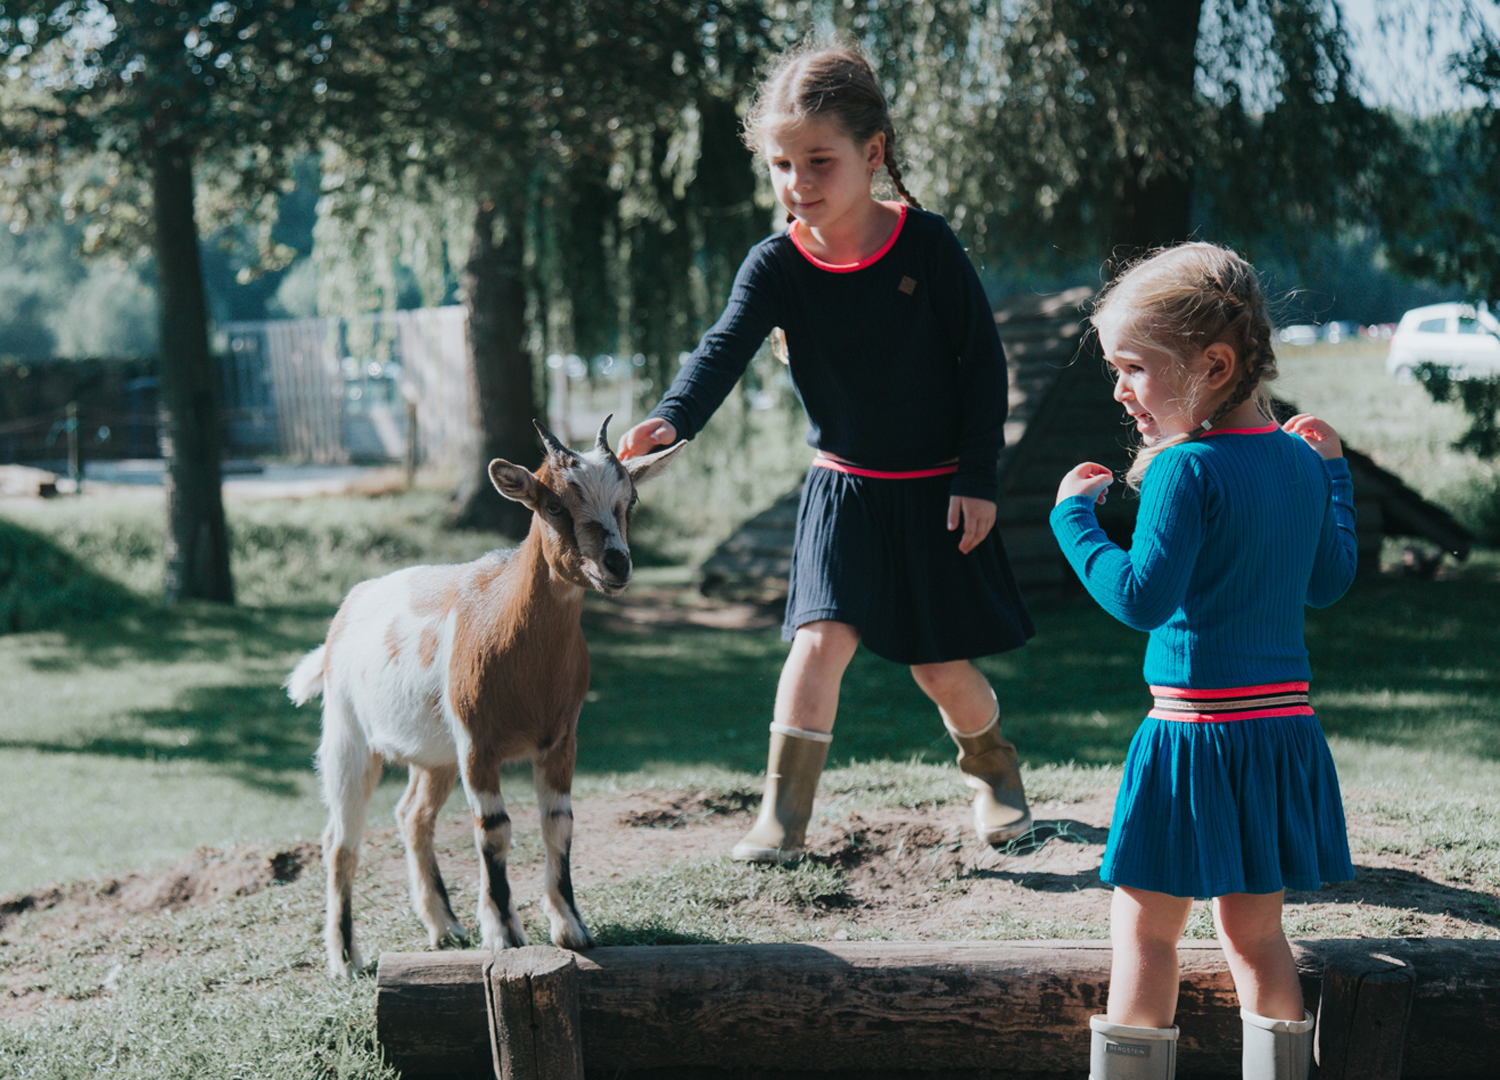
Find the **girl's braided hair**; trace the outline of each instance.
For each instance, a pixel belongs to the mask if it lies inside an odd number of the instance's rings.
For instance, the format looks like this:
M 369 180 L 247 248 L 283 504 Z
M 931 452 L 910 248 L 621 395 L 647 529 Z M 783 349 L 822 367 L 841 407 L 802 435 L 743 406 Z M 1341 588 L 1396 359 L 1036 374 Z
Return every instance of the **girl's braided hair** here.
M 886 99 L 867 56 L 855 46 L 811 39 L 781 55 L 769 69 L 749 109 L 744 124 L 743 140 L 753 153 L 763 154 L 766 135 L 774 130 L 812 117 L 831 118 L 859 146 L 882 132 L 885 137 L 884 164 L 896 192 L 910 206 L 922 208 L 904 185 L 897 150 L 897 140 Z
M 1193 415 L 1212 404 L 1208 418 L 1190 432 L 1138 448 L 1124 480 L 1137 491 L 1151 460 L 1168 447 L 1200 437 L 1250 399 L 1269 421 L 1273 414 L 1264 385 L 1278 376 L 1267 304 L 1253 267 L 1235 252 L 1214 244 L 1196 241 L 1158 250 L 1133 263 L 1097 296 L 1091 318 L 1095 327 L 1112 326 L 1124 342 L 1174 356 L 1184 367 L 1211 345 L 1222 342 L 1231 346 L 1239 363 L 1240 376 L 1215 404 L 1200 380 L 1189 378 L 1181 389 Z

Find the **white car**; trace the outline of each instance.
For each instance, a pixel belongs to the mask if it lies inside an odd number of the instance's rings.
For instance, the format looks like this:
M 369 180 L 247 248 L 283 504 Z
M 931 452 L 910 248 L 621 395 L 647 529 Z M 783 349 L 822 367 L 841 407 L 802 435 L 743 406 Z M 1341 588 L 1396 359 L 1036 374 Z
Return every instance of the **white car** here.
M 1500 320 L 1483 304 L 1443 303 L 1410 310 L 1403 315 L 1391 340 L 1386 364 L 1388 373 L 1401 382 L 1411 382 L 1420 363 L 1429 362 L 1447 367 L 1455 378 L 1479 378 L 1500 373 Z

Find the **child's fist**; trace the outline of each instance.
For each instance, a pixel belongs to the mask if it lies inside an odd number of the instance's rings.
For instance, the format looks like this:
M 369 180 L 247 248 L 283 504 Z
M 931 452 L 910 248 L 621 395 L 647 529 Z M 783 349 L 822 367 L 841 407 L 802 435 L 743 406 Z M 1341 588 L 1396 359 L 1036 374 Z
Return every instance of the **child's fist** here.
M 658 446 L 674 444 L 677 440 L 676 430 L 673 424 L 661 419 L 647 419 L 631 428 L 622 438 L 619 445 L 618 457 L 623 461 L 651 451 Z
M 1103 466 L 1092 462 L 1085 462 L 1075 467 L 1066 474 L 1060 484 L 1057 495 L 1057 503 L 1076 496 L 1088 496 L 1096 505 L 1102 505 L 1106 502 L 1107 490 L 1114 480 L 1112 472 Z
M 1310 414 L 1297 414 L 1283 424 L 1283 430 L 1302 438 L 1325 460 L 1335 459 L 1343 456 L 1341 443 L 1334 429 L 1325 422 Z

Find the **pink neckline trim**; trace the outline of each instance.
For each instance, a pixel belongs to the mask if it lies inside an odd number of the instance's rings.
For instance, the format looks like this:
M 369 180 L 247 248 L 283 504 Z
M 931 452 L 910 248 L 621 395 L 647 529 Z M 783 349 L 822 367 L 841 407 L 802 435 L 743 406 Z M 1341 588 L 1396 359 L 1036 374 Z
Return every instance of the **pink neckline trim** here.
M 797 234 L 796 221 L 789 223 L 787 233 L 799 252 L 809 261 L 819 268 L 830 272 L 841 273 L 853 272 L 870 266 L 883 257 L 895 243 L 901 232 L 907 215 L 907 204 L 896 204 L 900 217 L 890 236 L 879 250 L 867 258 L 854 263 L 844 264 L 832 264 L 816 258 L 804 247 Z
M 1205 437 L 1210 435 L 1221 434 L 1259 434 L 1268 433 L 1278 430 L 1280 426 L 1273 421 L 1263 426 L 1254 428 L 1224 429 L 1212 429 L 1204 433 Z

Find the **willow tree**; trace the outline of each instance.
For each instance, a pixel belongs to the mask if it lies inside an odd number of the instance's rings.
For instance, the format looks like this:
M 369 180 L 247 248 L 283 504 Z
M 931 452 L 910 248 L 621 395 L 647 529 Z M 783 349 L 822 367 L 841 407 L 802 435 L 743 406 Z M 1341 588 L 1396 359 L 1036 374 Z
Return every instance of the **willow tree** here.
M 154 254 L 158 285 L 161 392 L 167 460 L 166 602 L 195 598 L 231 603 L 233 590 L 221 487 L 220 373 L 209 348 L 208 317 L 200 260 L 195 171 L 205 167 L 252 204 L 273 191 L 291 151 L 305 144 L 312 75 L 328 47 L 325 6 L 290 0 L 183 0 L 146 4 L 121 0 L 3 0 L 0 4 L 0 45 L 11 71 L 0 107 L 0 137 L 10 152 L 13 221 L 63 207 L 47 196 L 65 161 L 102 154 L 115 178 L 104 188 L 75 194 L 68 209 L 95 217 L 97 231 L 128 242 L 133 207 L 119 197 L 120 175 L 139 177 L 151 211 L 139 222 Z
M 1372 210 L 1370 178 L 1383 149 L 1401 141 L 1397 126 L 1362 103 L 1338 4 L 1317 0 L 1021 0 L 934 0 L 929 4 L 867 6 L 807 0 L 777 9 L 799 27 L 833 26 L 864 41 L 892 93 L 898 128 L 905 135 L 913 189 L 926 191 L 981 257 L 1039 264 L 1060 250 L 1075 262 L 1094 262 L 1189 236 L 1207 220 L 1218 235 L 1240 240 L 1274 230 L 1327 229 Z
M 430 298 L 456 275 L 466 307 L 481 439 L 460 483 L 453 522 L 517 535 L 529 525 L 529 512 L 495 494 L 485 468 L 493 456 L 525 462 L 536 456 L 533 418 L 540 416 L 536 353 L 542 344 L 565 351 L 644 353 L 660 374 L 691 332 L 695 314 L 693 278 L 717 278 L 723 260 L 703 253 L 741 243 L 754 214 L 748 157 L 727 152 L 737 129 L 735 94 L 757 49 L 762 20 L 756 4 L 721 5 L 703 0 L 581 0 L 493 4 L 481 0 L 417 6 L 391 0 L 364 4 L 340 40 L 358 40 L 359 48 L 340 54 L 323 96 L 331 123 L 326 185 L 334 217 L 325 228 L 322 255 L 355 267 L 358 281 L 346 306 L 390 290 L 392 256 L 416 267 Z

